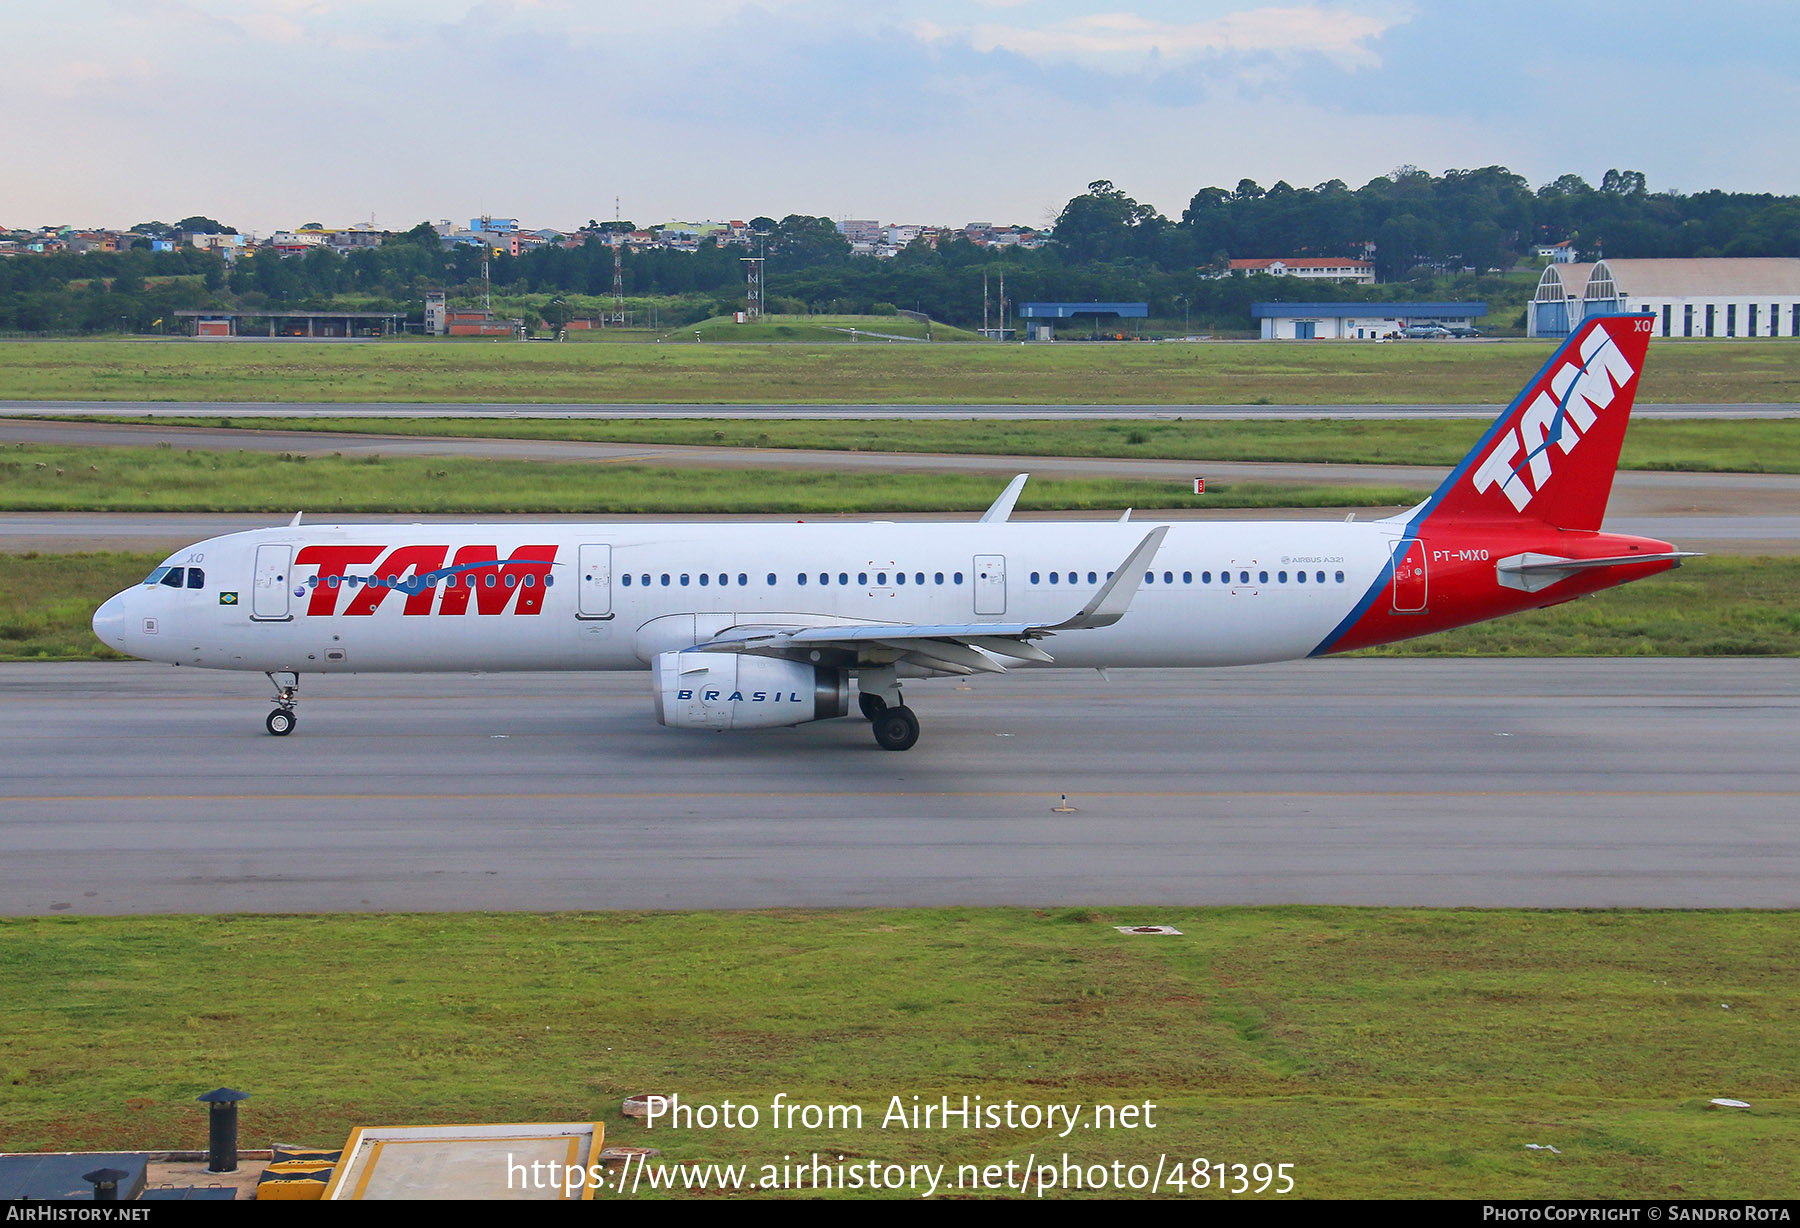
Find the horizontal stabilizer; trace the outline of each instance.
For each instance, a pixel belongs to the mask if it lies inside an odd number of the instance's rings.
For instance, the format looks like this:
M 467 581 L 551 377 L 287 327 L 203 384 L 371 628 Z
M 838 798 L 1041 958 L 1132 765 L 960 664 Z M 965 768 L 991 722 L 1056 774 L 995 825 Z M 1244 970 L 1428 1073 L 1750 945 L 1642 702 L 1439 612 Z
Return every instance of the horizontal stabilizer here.
M 1647 563 L 1672 562 L 1678 564 L 1684 558 L 1700 556 L 1699 552 L 1674 552 L 1575 559 L 1529 552 L 1501 559 L 1496 564 L 1497 581 L 1505 587 L 1527 592 L 1540 591 L 1583 571 Z

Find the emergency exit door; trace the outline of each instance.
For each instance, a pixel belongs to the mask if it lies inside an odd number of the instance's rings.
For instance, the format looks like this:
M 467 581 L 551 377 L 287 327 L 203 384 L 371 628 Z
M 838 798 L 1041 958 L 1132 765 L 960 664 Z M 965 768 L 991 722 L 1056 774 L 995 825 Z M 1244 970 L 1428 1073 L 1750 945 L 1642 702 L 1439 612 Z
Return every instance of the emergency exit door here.
M 578 551 L 578 589 L 577 618 L 587 620 L 609 619 L 613 617 L 611 595 L 611 544 L 581 544 Z
M 973 559 L 974 611 L 977 615 L 1000 615 L 1005 613 L 1007 606 L 1006 583 L 1006 561 L 1003 555 L 977 555 Z

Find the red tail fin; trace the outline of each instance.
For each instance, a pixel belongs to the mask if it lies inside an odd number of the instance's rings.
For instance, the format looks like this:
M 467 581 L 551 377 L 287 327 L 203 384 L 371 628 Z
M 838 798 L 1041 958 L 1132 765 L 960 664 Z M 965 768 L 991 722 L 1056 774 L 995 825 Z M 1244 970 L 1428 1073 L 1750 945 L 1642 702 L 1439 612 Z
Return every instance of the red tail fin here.
M 1428 521 L 1529 519 L 1570 530 L 1598 530 L 1602 522 L 1654 320 L 1649 315 L 1612 315 L 1585 319 L 1411 522 L 1415 531 Z

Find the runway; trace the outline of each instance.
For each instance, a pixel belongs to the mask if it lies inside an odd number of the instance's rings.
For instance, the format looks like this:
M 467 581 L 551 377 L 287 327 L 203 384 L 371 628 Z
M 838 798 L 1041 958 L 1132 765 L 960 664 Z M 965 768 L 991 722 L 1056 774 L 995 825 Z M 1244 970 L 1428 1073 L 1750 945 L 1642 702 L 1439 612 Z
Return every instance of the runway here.
M 1107 477 L 1188 484 L 1196 475 L 1218 482 L 1435 488 L 1449 470 L 1444 466 L 1317 464 L 877 452 L 383 435 L 0 420 L 0 442 L 94 446 L 140 446 L 161 441 L 192 448 L 358 456 L 465 456 L 489 459 L 692 467 L 854 470 L 893 473 L 974 473 L 994 476 L 996 494 L 1010 475 L 1025 471 L 1041 477 Z M 1733 553 L 1792 553 L 1800 549 L 1800 475 L 1631 471 L 1617 473 L 1606 528 L 1674 541 L 1689 549 Z M 185 517 L 179 522 L 220 526 L 196 532 L 160 533 L 180 513 L 84 520 L 78 513 L 16 513 L 0 516 L 0 550 L 174 549 L 217 532 L 266 526 L 284 518 L 249 516 Z M 1274 519 L 1330 516 L 1316 509 L 1291 512 L 1223 509 L 1217 512 L 1145 513 L 1148 518 Z M 418 516 L 385 517 L 356 515 L 344 519 L 418 521 Z
M 58 553 L 108 551 L 166 554 L 221 534 L 286 525 L 290 516 L 255 513 L 0 513 L 0 552 Z M 1604 525 L 1608 531 L 1655 538 L 1709 554 L 1784 555 L 1800 554 L 1800 515 L 1685 514 L 1681 515 L 1609 515 Z M 1217 511 L 1171 509 L 1141 512 L 1133 518 L 1147 522 L 1341 519 L 1343 513 L 1325 509 L 1225 509 Z M 315 523 L 394 524 L 465 522 L 472 517 L 424 516 L 413 514 L 353 514 L 330 517 L 309 513 L 307 519 Z M 1011 517 L 1019 522 L 1116 520 L 1115 513 L 1023 513 Z M 589 522 L 596 517 L 537 514 L 515 515 L 483 514 L 481 522 Z M 874 514 L 833 518 L 861 520 L 973 520 L 972 512 L 910 515 Z M 606 522 L 718 521 L 717 517 L 657 515 L 600 516 Z M 732 521 L 789 521 L 791 516 L 764 515 L 727 518 Z M 1361 513 L 1366 517 L 1383 514 L 1380 508 Z
M 1433 418 L 1493 420 L 1503 407 L 1497 404 L 1146 405 L 890 404 L 649 404 L 224 402 L 66 401 L 0 401 L 0 415 L 191 417 L 533 418 L 594 418 L 891 420 L 940 417 L 955 419 L 1160 420 L 1221 420 L 1311 418 L 1378 420 Z M 1800 418 L 1800 403 L 1637 403 L 1632 411 L 1638 417 L 1689 418 Z
M 297 733 L 283 740 L 263 734 L 264 679 L 134 664 L 0 665 L 0 914 L 258 911 L 835 907 L 874 905 L 1344 904 L 1560 907 L 1800 907 L 1799 660 L 1567 660 L 1321 661 L 1241 670 L 1030 674 L 909 686 L 925 737 L 904 755 L 877 750 L 860 720 L 727 735 L 668 731 L 654 724 L 646 674 L 306 678 Z

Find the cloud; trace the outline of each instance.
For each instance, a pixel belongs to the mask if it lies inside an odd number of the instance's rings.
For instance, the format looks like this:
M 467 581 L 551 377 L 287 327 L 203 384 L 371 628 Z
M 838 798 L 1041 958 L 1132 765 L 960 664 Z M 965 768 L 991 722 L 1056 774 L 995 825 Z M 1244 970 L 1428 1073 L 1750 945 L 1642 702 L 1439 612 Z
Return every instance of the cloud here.
M 1041 62 L 1073 62 L 1124 67 L 1121 62 L 1152 57 L 1177 63 L 1212 57 L 1317 55 L 1344 69 L 1377 67 L 1380 59 L 1370 44 L 1395 24 L 1394 18 L 1361 11 L 1314 6 L 1250 8 L 1201 21 L 1161 21 L 1133 12 L 1117 11 L 1071 18 L 1040 25 L 989 23 L 954 28 L 923 21 L 914 26 L 918 35 L 929 42 L 962 41 L 980 51 L 1007 51 Z

